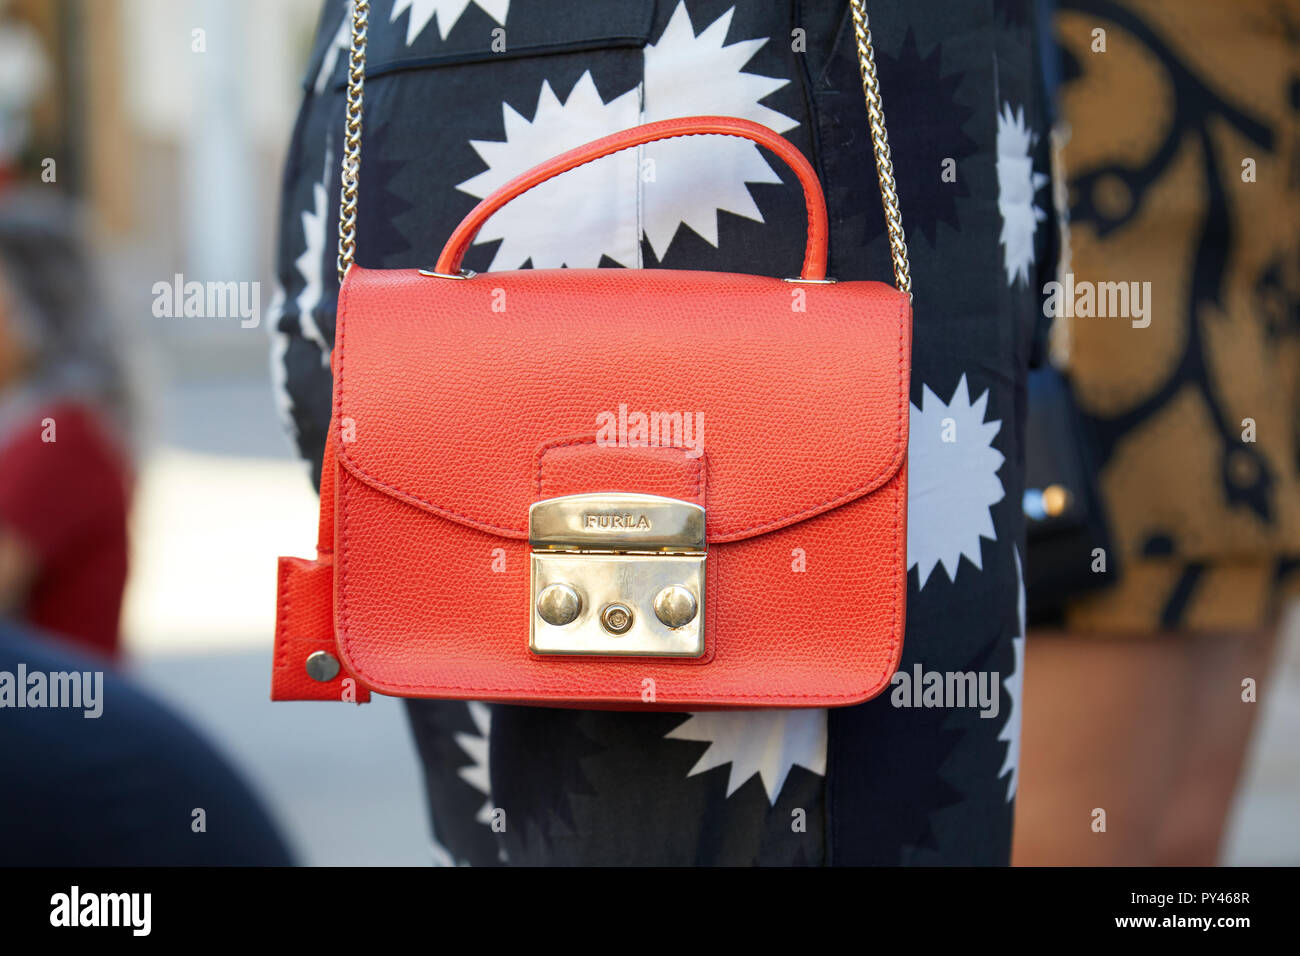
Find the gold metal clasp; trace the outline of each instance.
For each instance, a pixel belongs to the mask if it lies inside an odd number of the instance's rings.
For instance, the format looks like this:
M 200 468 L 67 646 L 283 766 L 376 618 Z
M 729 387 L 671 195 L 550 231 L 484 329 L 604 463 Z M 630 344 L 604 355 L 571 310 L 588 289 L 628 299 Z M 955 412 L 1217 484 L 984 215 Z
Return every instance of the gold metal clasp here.
M 567 496 L 536 502 L 529 510 L 529 538 L 532 549 L 530 649 L 539 654 L 699 657 L 704 653 L 705 565 L 705 509 L 690 502 L 659 496 L 625 493 L 600 493 Z

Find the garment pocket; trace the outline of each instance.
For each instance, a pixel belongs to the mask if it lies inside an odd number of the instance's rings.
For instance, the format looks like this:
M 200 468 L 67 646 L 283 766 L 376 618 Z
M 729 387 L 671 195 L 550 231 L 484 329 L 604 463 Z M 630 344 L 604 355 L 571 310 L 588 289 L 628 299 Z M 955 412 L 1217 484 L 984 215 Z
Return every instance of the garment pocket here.
M 640 123 L 645 48 L 652 31 L 653 0 L 608 0 L 602 4 L 513 0 L 502 15 L 504 26 L 484 9 L 497 7 L 488 0 L 474 0 L 442 36 L 441 11 L 412 20 L 427 4 L 406 5 L 398 0 L 396 6 L 377 2 L 371 13 L 363 114 L 363 181 L 358 230 L 363 264 L 388 268 L 428 267 L 452 228 L 484 196 L 518 174 L 568 148 Z M 640 264 L 638 155 L 631 151 L 601 160 L 541 188 L 489 224 L 467 256 L 466 267 L 476 271 Z M 331 94 L 337 111 L 347 71 L 340 66 Z
M 654 13 L 654 0 L 602 0 L 598 3 L 577 2 L 557 3 L 552 0 L 447 0 L 441 3 L 424 0 L 378 0 L 371 5 L 366 75 L 368 79 L 400 71 L 589 50 L 644 47 L 650 35 Z M 345 0 L 331 0 L 322 15 L 321 27 L 304 76 L 304 87 L 341 88 L 345 83 L 350 35 L 351 5 Z

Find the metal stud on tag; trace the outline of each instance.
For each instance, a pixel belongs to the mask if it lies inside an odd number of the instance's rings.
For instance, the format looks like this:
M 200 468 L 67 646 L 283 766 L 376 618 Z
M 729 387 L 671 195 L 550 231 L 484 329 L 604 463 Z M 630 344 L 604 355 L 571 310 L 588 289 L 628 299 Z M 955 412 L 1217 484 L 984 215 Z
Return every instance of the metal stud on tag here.
M 331 681 L 337 676 L 340 670 L 340 664 L 336 657 L 328 652 L 322 650 L 318 650 L 307 657 L 305 665 L 308 676 L 314 680 L 324 683 Z

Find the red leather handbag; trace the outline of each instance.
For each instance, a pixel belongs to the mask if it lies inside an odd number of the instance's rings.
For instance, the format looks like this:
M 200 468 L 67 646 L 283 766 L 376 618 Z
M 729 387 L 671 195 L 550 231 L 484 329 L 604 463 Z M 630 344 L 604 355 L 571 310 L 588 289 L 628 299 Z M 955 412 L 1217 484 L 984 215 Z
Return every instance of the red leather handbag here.
M 366 4 L 355 3 L 340 249 L 341 287 L 333 355 L 334 407 L 323 472 L 317 559 L 280 558 L 272 699 L 367 699 L 370 691 L 400 696 L 636 709 L 838 706 L 861 702 L 885 689 L 899 662 L 904 622 L 911 307 L 907 264 L 865 17 L 854 0 L 855 24 L 898 285 L 826 279 L 827 214 L 817 175 L 798 149 L 767 128 L 735 117 L 689 117 L 644 125 L 583 145 L 525 173 L 482 201 L 453 232 L 433 270 L 368 270 L 353 264 Z M 798 279 L 664 270 L 528 270 L 477 275 L 461 270 L 461 259 L 483 223 L 504 204 L 544 181 L 619 150 L 688 134 L 741 136 L 769 149 L 797 174 L 807 205 L 807 246 Z

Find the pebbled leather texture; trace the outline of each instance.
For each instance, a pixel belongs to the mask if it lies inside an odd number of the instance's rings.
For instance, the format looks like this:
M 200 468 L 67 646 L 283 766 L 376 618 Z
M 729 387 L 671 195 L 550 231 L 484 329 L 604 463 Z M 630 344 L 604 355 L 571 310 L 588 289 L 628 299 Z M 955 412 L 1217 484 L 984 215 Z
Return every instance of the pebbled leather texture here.
M 586 435 L 543 444 L 538 454 L 535 500 L 594 492 L 616 492 L 635 487 L 639 492 L 684 500 L 707 508 L 705 456 L 690 457 L 685 449 L 677 447 L 621 447 L 598 444 L 594 435 Z
M 338 444 L 341 463 L 353 476 L 418 508 L 509 538 L 525 539 L 540 447 L 576 436 L 596 437 L 599 413 L 669 411 L 703 417 L 703 450 L 709 469 L 708 541 L 739 540 L 812 516 L 876 489 L 896 473 L 906 453 L 910 325 L 907 298 L 886 284 L 858 282 L 805 287 L 766 277 L 662 270 L 530 270 L 457 280 L 431 278 L 414 271 L 359 269 L 341 292 L 335 354 L 335 418 L 355 423 L 356 441 Z M 805 294 L 806 312 L 791 312 L 792 289 Z M 493 300 L 506 302 L 506 312 L 492 311 Z
M 318 562 L 282 565 L 281 632 L 332 643 L 349 672 L 373 691 L 401 696 L 637 709 L 834 706 L 858 703 L 882 691 L 899 664 L 904 623 L 910 300 L 884 283 L 796 284 L 749 275 L 655 270 L 528 270 L 454 279 L 352 266 L 341 288 L 334 353 L 334 416 L 324 465 Z M 528 506 L 544 498 L 595 491 L 641 492 L 692 500 L 706 507 L 706 653 L 701 659 L 546 657 L 530 653 Z M 688 414 L 703 423 L 701 447 L 626 447 L 596 441 L 601 418 L 638 412 Z M 313 596 L 284 607 L 295 575 Z M 281 700 L 312 689 L 280 682 Z
M 824 279 L 827 260 L 828 224 L 824 197 L 820 182 L 810 163 L 796 147 L 766 126 L 741 118 L 722 116 L 698 116 L 669 119 L 642 125 L 604 137 L 567 151 L 521 174 L 500 187 L 476 205 L 452 233 L 435 266 L 435 271 L 451 276 L 460 270 L 463 257 L 481 228 L 498 209 L 527 191 L 563 173 L 617 152 L 659 140 L 696 135 L 722 135 L 746 138 L 772 151 L 796 173 L 804 193 L 807 216 L 807 240 L 801 278 L 813 280 Z

